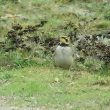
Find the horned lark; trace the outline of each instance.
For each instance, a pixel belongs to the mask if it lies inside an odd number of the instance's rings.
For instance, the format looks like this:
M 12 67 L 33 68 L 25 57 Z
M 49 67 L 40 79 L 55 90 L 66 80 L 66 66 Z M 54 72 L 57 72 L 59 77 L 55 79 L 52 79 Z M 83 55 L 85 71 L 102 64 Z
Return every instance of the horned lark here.
M 58 46 L 56 47 L 55 52 L 54 60 L 55 62 L 55 66 L 61 67 L 64 68 L 70 68 L 73 62 L 73 53 L 71 47 L 69 46 L 70 42 L 70 41 L 69 37 L 65 36 L 61 36 L 63 37 L 60 37 L 60 42 Z

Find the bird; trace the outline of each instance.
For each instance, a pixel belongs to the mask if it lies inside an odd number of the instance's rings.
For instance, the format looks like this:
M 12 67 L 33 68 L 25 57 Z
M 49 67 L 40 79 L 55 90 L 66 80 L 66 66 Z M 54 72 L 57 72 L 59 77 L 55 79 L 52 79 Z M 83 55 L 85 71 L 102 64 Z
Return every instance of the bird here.
M 55 66 L 63 68 L 68 69 L 72 66 L 73 60 L 73 55 L 72 48 L 70 46 L 70 38 L 67 36 L 61 36 L 60 38 L 60 42 L 58 46 L 56 47 L 54 55 L 54 62 Z

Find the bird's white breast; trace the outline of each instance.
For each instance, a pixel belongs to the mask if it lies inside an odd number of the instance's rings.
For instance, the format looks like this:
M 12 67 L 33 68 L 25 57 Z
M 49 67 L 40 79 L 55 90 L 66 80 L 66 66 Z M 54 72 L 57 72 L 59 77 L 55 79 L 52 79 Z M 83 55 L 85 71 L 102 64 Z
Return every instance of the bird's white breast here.
M 55 60 L 54 58 L 55 62 L 55 65 L 63 67 L 67 67 L 68 68 L 71 64 L 72 66 L 73 59 L 72 54 L 73 56 L 72 51 L 72 49 L 71 48 L 67 46 L 67 47 L 58 46 L 55 51 Z

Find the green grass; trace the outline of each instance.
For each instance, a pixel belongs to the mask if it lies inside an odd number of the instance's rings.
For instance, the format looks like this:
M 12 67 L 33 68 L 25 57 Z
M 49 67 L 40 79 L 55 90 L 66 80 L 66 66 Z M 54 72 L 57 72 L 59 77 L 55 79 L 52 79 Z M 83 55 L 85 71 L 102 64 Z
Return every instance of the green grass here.
M 48 108 L 53 108 L 57 107 L 60 110 L 64 110 L 62 109 L 66 108 L 66 110 L 73 110 L 73 109 L 77 110 L 88 109 L 92 110 L 95 109 L 100 110 L 108 107 L 109 109 L 110 105 L 109 103 L 110 101 L 110 84 L 110 76 L 106 76 L 98 74 L 92 74 L 85 71 L 70 71 L 57 68 L 55 68 L 52 66 L 48 67 L 36 66 L 34 67 L 27 67 L 19 69 L 14 69 L 10 71 L 8 71 L 0 72 L 0 84 L 1 82 L 0 91 L 0 96 L 4 96 L 7 97 L 7 103 L 12 105 L 19 106 L 33 106 L 37 107 L 41 106 L 45 106 Z M 12 98 L 15 97 L 14 99 Z
M 38 51 L 35 56 L 28 60 L 25 58 L 29 58 L 31 53 L 13 52 L 6 53 L 0 52 L 0 97 L 6 97 L 6 104 L 13 106 L 17 106 L 44 107 L 48 110 L 49 108 L 53 109 L 64 110 L 109 110 L 110 106 L 110 70 L 106 70 L 106 68 L 102 69 L 97 63 L 101 63 L 97 61 L 94 67 L 94 61 L 89 62 L 87 61 L 84 65 L 80 64 L 76 65 L 75 70 L 70 71 L 54 67 L 52 61 L 49 56 L 44 55 L 44 54 L 38 47 Z M 104 30 L 110 29 L 110 22 L 109 18 L 110 4 L 103 3 L 87 2 L 79 2 L 74 0 L 70 3 L 63 3 L 67 0 L 62 0 L 54 2 L 54 0 L 21 0 L 21 3 L 16 4 L 11 1 L 4 1 L 0 0 L 0 31 L 0 41 L 5 41 L 7 32 L 11 29 L 12 23 L 21 23 L 24 27 L 27 25 L 34 25 L 38 23 L 42 19 L 46 19 L 48 22 L 42 27 L 41 27 L 37 33 L 38 35 L 49 37 L 56 37 L 67 34 L 71 31 L 74 31 L 75 26 L 77 28 L 79 33 L 84 34 L 93 33 Z M 70 21 L 72 23 L 72 27 L 68 25 L 67 29 L 64 29 Z M 96 66 L 99 70 L 97 72 Z M 19 17 L 15 17 L 16 14 Z M 96 20 L 93 19 L 96 18 Z
M 64 4 L 60 2 L 55 3 L 54 0 L 33 0 L 25 2 L 25 0 L 21 0 L 21 2 L 17 4 L 9 1 L 5 1 L 5 4 L 2 0 L 0 11 L 1 9 L 0 16 L 1 16 L 0 23 L 0 33 L 1 35 L 0 40 L 3 40 L 8 30 L 10 30 L 12 23 L 19 23 L 23 25 L 23 26 L 28 25 L 33 25 L 38 23 L 41 19 L 45 19 L 48 21 L 46 25 L 44 27 L 40 28 L 39 32 L 40 36 L 43 31 L 45 33 L 43 34 L 49 37 L 56 37 L 62 34 L 68 34 L 69 31 L 71 31 L 71 28 L 67 30 L 62 28 L 70 21 L 75 25 L 72 26 L 78 28 L 79 32 L 83 34 L 86 33 L 91 33 L 94 31 L 100 31 L 104 29 L 110 29 L 110 22 L 107 17 L 109 17 L 110 5 L 109 3 L 105 4 L 103 2 L 99 3 L 93 2 L 86 2 L 88 3 L 82 2 L 75 2 L 74 4 L 74 1 L 70 3 L 66 4 Z M 95 21 L 92 19 L 97 18 Z

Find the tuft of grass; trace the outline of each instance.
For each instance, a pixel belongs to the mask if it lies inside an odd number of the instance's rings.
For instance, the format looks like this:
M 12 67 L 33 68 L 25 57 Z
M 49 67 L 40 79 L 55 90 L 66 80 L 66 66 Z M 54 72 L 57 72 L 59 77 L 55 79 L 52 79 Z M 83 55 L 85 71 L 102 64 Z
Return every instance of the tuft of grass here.
M 47 57 L 42 50 L 41 53 L 38 53 L 36 50 L 34 53 L 26 52 L 27 51 L 23 52 L 20 50 L 15 50 L 17 51 L 12 51 L 4 53 L 4 52 L 2 53 L 1 51 L 0 60 L 0 71 L 4 71 L 6 68 L 6 70 L 16 68 L 20 69 L 18 68 L 23 68 L 27 66 L 29 67 L 32 66 L 44 66 L 51 65 L 52 62 L 50 58 L 51 58 L 48 53 L 48 55 Z
M 84 64 L 88 70 L 93 71 L 98 71 L 103 68 L 104 64 L 104 62 L 97 59 L 96 58 L 88 57 L 87 59 L 86 57 Z
M 98 30 L 103 29 L 105 30 L 110 28 L 110 21 L 106 21 L 102 20 L 104 21 L 99 22 L 93 26 L 95 27 L 93 28 L 100 29 Z

